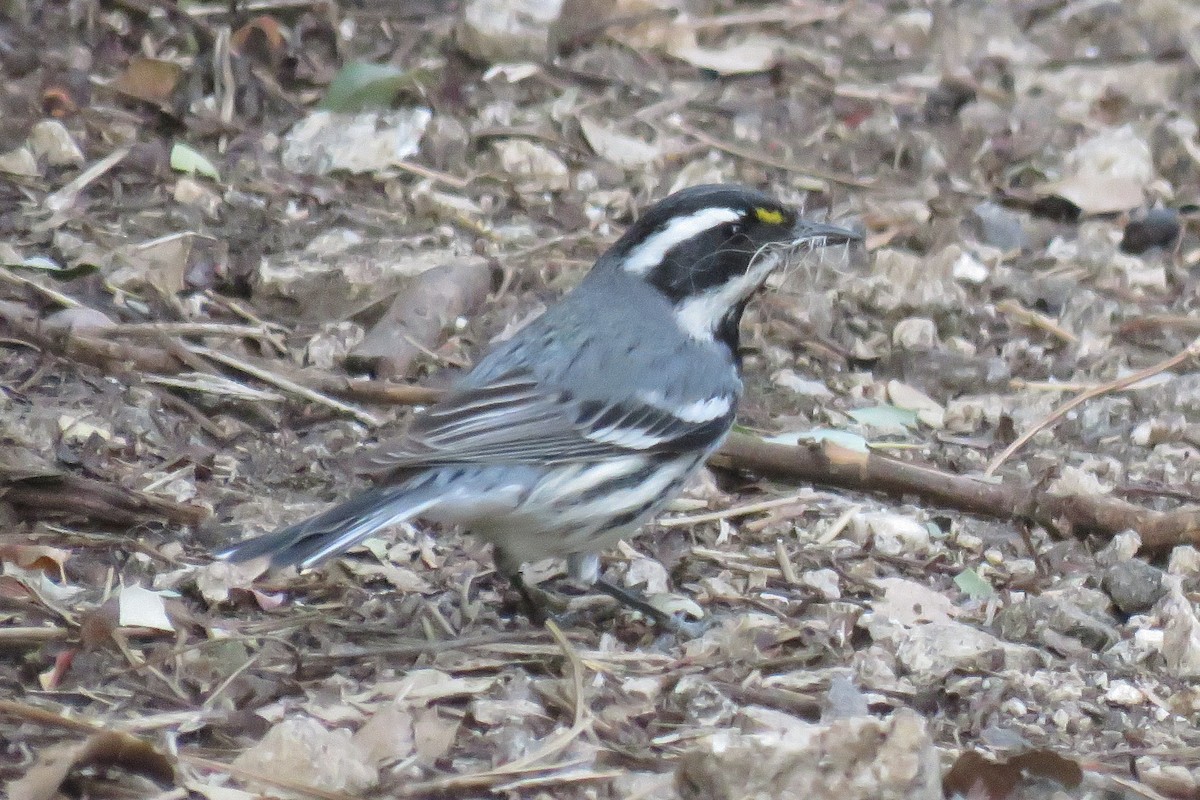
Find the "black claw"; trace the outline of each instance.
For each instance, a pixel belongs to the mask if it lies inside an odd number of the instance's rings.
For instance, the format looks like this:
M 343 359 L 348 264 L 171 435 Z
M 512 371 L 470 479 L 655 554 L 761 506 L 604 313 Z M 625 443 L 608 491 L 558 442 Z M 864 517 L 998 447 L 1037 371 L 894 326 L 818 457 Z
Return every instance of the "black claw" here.
M 564 605 L 561 600 L 542 590 L 528 585 L 519 572 L 508 577 L 510 582 L 520 595 L 522 609 L 526 615 L 535 625 L 542 626 L 550 619 L 555 619 L 564 609 Z
M 598 579 L 593 585 L 598 590 L 630 608 L 640 612 L 652 620 L 664 630 L 689 638 L 694 638 L 700 635 L 710 626 L 706 621 L 689 621 L 680 614 L 670 614 L 652 605 L 645 597 L 634 591 L 617 585 L 603 579 Z
M 710 627 L 711 621 L 703 620 L 690 620 L 681 614 L 670 614 L 654 606 L 637 592 L 601 579 L 592 584 L 592 588 L 615 599 L 623 605 L 641 613 L 663 630 L 687 638 L 695 638 L 701 635 Z M 506 576 L 513 587 L 519 593 L 521 609 L 534 625 L 544 626 L 548 620 L 553 620 L 563 628 L 573 628 L 581 622 L 583 616 L 577 612 L 568 612 L 566 602 L 561 596 L 527 584 L 520 572 Z

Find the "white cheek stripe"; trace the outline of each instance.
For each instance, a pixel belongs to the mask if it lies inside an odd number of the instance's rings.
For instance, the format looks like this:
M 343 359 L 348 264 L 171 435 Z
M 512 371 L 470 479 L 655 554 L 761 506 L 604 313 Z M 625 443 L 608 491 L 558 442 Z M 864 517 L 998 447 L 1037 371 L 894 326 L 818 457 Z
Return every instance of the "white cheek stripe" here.
M 674 311 L 676 323 L 691 338 L 702 341 L 712 341 L 717 326 L 731 308 L 738 302 L 750 296 L 762 283 L 773 269 L 781 262 L 782 258 L 778 252 L 763 254 L 753 264 L 747 273 L 698 295 L 690 297 L 678 304 Z
M 733 222 L 742 218 L 742 214 L 732 208 L 706 208 L 689 215 L 673 219 L 666 227 L 646 239 L 631 251 L 624 264 L 624 269 L 634 274 L 643 275 L 659 264 L 669 250 L 698 234 L 724 223 Z

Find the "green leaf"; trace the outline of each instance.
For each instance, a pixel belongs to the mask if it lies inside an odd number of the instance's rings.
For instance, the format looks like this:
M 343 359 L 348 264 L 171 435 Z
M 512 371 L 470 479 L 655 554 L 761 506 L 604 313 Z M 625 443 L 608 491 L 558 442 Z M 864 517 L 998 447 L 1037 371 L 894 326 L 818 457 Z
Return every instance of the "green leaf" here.
M 65 269 L 63 265 L 46 256 L 35 255 L 24 258 L 17 266 L 24 268 L 58 273 Z
M 317 107 L 325 110 L 352 113 L 372 108 L 389 108 L 401 92 L 408 90 L 418 90 L 434 76 L 429 69 L 403 69 L 394 65 L 354 62 L 344 66 L 333 78 L 323 99 Z
M 969 597 L 978 600 L 985 599 L 995 594 L 994 588 L 972 568 L 967 567 L 954 578 L 955 583 L 961 591 Z
M 204 156 L 186 144 L 176 142 L 173 146 L 170 155 L 170 167 L 174 170 L 188 174 L 198 174 L 219 181 L 219 174 L 215 166 Z
M 917 412 L 911 410 L 903 409 L 890 405 L 881 405 L 872 407 L 850 410 L 847 414 L 858 423 L 869 427 L 887 429 L 907 428 L 912 429 L 918 426 Z
M 867 452 L 869 448 L 867 440 L 859 434 L 830 428 L 820 428 L 804 431 L 783 433 L 764 439 L 769 443 L 793 445 L 798 445 L 801 441 L 819 443 L 827 441 L 857 452 Z

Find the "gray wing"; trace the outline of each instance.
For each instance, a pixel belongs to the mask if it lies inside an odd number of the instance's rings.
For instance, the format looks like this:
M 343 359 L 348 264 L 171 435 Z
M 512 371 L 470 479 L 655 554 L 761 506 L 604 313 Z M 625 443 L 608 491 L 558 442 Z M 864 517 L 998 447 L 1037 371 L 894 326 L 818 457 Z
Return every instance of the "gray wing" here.
M 685 403 L 669 402 L 651 393 L 613 403 L 573 396 L 567 391 L 547 388 L 525 369 L 507 372 L 481 385 L 460 388 L 416 418 L 405 435 L 397 441 L 382 444 L 366 458 L 366 468 L 373 471 L 464 464 L 509 463 L 562 463 L 632 454 L 664 454 L 716 446 L 732 424 L 737 395 L 726 391 Z

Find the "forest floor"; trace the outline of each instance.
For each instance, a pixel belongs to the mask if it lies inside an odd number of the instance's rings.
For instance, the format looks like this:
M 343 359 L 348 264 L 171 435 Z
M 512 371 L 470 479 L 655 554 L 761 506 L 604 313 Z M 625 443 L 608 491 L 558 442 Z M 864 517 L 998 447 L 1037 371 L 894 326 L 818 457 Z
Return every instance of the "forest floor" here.
M 571 1 L 557 18 L 537 21 L 548 2 L 251 3 L 231 16 L 228 4 L 131 0 L 13 3 L 0 21 L 0 707 L 0 774 L 11 798 L 504 796 L 517 798 L 1020 797 L 1200 797 L 1200 524 L 1200 389 L 1198 370 L 1200 11 L 1188 0 L 1131 3 L 1060 0 L 958 3 Z M 345 465 L 360 447 L 393 433 L 490 344 L 570 288 L 640 210 L 676 189 L 701 182 L 743 182 L 865 233 L 865 247 L 826 249 L 778 274 L 743 322 L 746 388 L 736 441 L 658 522 L 604 557 L 605 575 L 709 626 L 683 639 L 600 597 L 572 596 L 581 621 L 562 631 L 527 621 L 481 543 L 455 531 L 408 524 L 309 574 L 264 574 L 212 561 L 221 544 L 298 520 L 365 486 Z M 497 8 L 526 9 L 517 30 L 496 29 Z M 540 564 L 529 577 L 553 582 L 562 565 Z

